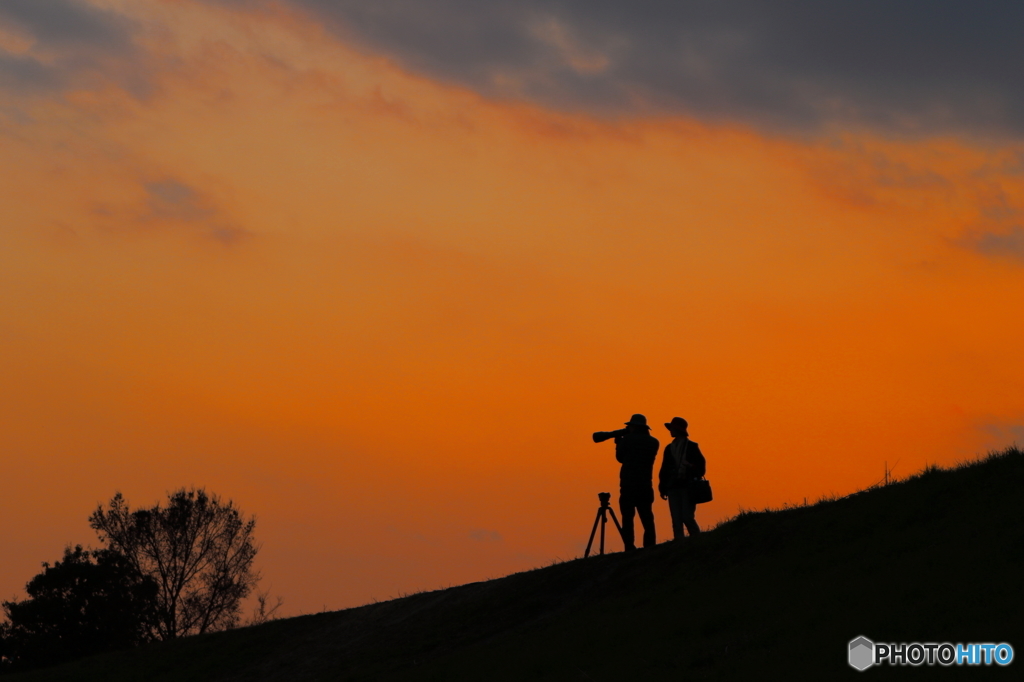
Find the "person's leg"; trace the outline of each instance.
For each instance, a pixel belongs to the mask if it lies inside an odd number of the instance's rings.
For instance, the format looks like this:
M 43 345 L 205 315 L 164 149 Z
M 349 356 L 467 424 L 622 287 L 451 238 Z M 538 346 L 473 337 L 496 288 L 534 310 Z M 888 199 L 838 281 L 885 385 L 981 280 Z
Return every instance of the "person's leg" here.
M 672 489 L 667 492 L 673 531 L 674 539 L 679 540 L 683 538 L 685 533 L 684 526 L 685 513 L 684 509 L 687 502 L 684 492 L 680 489 Z
M 634 530 L 634 522 L 635 506 L 634 502 L 626 491 L 620 491 L 619 504 L 622 528 L 622 535 L 626 551 L 635 549 Z
M 688 531 L 690 536 L 698 535 L 701 531 L 695 519 L 696 504 L 691 502 L 688 497 L 686 506 L 684 509 L 685 514 L 683 521 Z
M 694 499 L 690 493 L 689 488 L 681 488 L 681 493 L 678 498 L 678 504 L 681 522 L 686 528 L 690 536 L 693 536 L 700 533 L 700 529 L 695 520 L 696 505 L 692 500 Z
M 644 530 L 643 539 L 643 547 L 647 548 L 657 545 L 656 536 L 655 521 L 653 511 L 653 503 L 638 505 L 637 512 Z
M 637 514 L 639 517 L 644 530 L 643 539 L 643 546 L 646 548 L 656 546 L 656 537 L 655 520 L 653 510 L 654 494 L 652 489 L 637 496 L 636 503 Z

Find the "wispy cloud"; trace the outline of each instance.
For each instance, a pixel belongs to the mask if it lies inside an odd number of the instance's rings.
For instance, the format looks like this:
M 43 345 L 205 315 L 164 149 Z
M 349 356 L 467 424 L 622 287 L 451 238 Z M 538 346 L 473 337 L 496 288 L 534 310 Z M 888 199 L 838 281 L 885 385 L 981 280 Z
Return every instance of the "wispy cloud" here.
M 177 180 L 161 180 L 145 184 L 150 209 L 153 216 L 159 218 L 186 221 L 205 220 L 213 214 L 213 210 L 202 200 L 198 192 L 191 187 Z
M 1013 443 L 1020 445 L 1024 445 L 1024 423 L 999 421 L 981 425 L 981 430 L 994 438 L 1000 447 Z
M 500 542 L 504 539 L 500 532 L 492 530 L 480 529 L 472 529 L 469 533 L 470 539 L 477 542 Z
M 248 231 L 234 224 L 218 211 L 211 199 L 193 187 L 176 179 L 165 179 L 144 184 L 147 197 L 147 212 L 143 217 L 143 222 L 148 223 L 157 222 L 182 225 L 197 229 L 223 244 L 232 244 L 249 235 Z
M 1016 224 L 1007 231 L 1001 232 L 978 231 L 969 233 L 960 241 L 961 245 L 971 249 L 985 256 L 1010 258 L 1024 262 L 1024 227 Z

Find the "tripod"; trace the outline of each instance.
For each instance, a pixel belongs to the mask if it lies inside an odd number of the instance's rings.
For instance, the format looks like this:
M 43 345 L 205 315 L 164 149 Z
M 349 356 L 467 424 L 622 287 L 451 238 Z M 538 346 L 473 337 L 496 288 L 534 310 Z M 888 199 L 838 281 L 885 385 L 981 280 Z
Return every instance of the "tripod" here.
M 590 536 L 584 556 L 585 559 L 589 556 L 597 529 L 599 523 L 601 528 L 600 539 L 599 554 L 603 555 L 605 546 L 605 527 L 607 520 L 607 514 L 610 513 L 616 528 L 625 545 L 622 528 L 613 509 L 609 505 L 611 493 L 603 492 L 598 494 L 600 504 Z

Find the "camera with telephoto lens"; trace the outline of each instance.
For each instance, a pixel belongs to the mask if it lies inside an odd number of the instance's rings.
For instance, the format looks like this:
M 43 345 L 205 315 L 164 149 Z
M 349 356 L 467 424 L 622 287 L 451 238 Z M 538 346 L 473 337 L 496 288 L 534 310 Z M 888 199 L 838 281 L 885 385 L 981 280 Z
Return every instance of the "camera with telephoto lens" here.
M 600 443 L 620 435 L 626 433 L 626 429 L 619 429 L 619 430 L 608 432 L 595 432 L 592 437 L 595 443 Z

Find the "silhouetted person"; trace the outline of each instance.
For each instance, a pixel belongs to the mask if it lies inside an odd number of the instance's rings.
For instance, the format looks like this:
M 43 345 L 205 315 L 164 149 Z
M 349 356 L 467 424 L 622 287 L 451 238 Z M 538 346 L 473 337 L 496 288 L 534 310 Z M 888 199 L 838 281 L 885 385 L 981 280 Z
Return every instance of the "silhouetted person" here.
M 598 432 L 593 434 L 594 442 L 599 443 L 614 437 L 616 448 L 616 458 L 622 465 L 620 469 L 620 487 L 619 506 L 622 519 L 623 538 L 626 551 L 635 549 L 633 516 L 638 515 L 644 530 L 643 547 L 653 547 L 656 543 L 656 535 L 653 508 L 654 495 L 652 482 L 653 468 L 659 449 L 659 441 L 650 435 L 646 417 L 641 414 L 634 414 L 624 429 L 611 432 Z
M 684 526 L 691 536 L 701 532 L 695 518 L 696 503 L 692 501 L 690 482 L 704 476 L 706 471 L 706 461 L 697 443 L 689 440 L 687 420 L 675 416 L 666 426 L 673 438 L 672 442 L 665 447 L 662 464 L 659 474 L 659 489 L 662 499 L 668 499 L 675 540 L 681 540 L 684 536 Z

